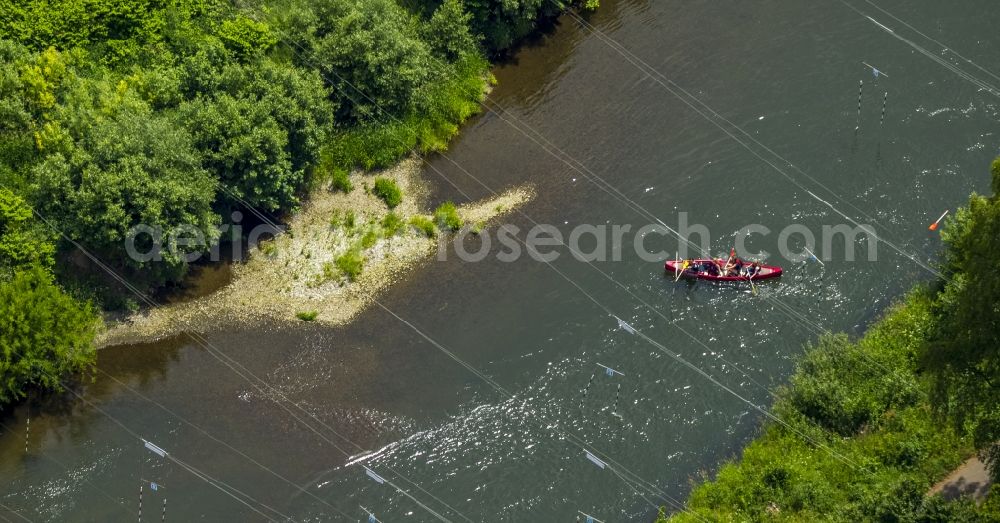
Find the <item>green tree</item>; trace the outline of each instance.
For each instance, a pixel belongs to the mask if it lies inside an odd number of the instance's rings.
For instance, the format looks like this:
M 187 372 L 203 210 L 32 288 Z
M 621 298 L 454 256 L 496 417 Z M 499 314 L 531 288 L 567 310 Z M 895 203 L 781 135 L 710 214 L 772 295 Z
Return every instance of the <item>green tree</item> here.
M 455 61 L 461 54 L 476 50 L 477 41 L 470 33 L 469 26 L 471 19 L 471 15 L 467 13 L 462 0 L 445 0 L 442 4 L 436 9 L 428 23 L 422 26 L 421 35 L 428 43 L 435 54 L 449 61 Z
M 466 0 L 466 7 L 472 16 L 472 28 L 475 34 L 482 35 L 484 44 L 489 52 L 494 52 L 505 50 L 530 33 L 536 26 L 539 19 L 556 14 L 570 3 L 557 0 Z
M 96 358 L 93 341 L 98 323 L 96 315 L 90 305 L 78 302 L 63 292 L 53 283 L 51 274 L 44 268 L 34 265 L 16 271 L 11 279 L 0 283 L 0 404 L 6 404 L 24 397 L 28 388 L 33 386 L 61 391 L 63 378 L 66 374 L 84 371 L 92 367 Z
M 24 94 L 24 85 L 21 78 L 24 65 L 30 58 L 27 51 L 24 47 L 9 41 L 0 40 L 0 180 L 7 182 L 13 181 L 24 166 L 34 160 L 35 146 L 33 135 L 34 117 Z
M 0 37 L 17 40 L 37 50 L 53 47 L 64 49 L 79 47 L 93 48 L 95 58 L 106 63 L 115 63 L 137 57 L 150 46 L 161 41 L 167 25 L 168 10 L 183 8 L 190 2 L 183 1 L 157 0 L 25 0 L 17 2 L 0 2 Z
M 336 91 L 341 102 L 340 116 L 347 121 L 355 121 L 370 117 L 385 119 L 380 109 L 393 114 L 402 114 L 412 106 L 412 94 L 428 79 L 430 49 L 418 36 L 413 21 L 408 14 L 391 0 L 347 0 L 331 20 L 324 20 L 328 27 L 321 28 L 322 35 L 317 42 L 315 58 Z
M 10 272 L 19 267 L 34 265 L 49 269 L 54 265 L 54 246 L 50 239 L 51 235 L 43 225 L 37 222 L 31 209 L 24 200 L 6 188 L 0 188 L 0 272 L 0 276 L 8 276 Z
M 969 430 L 996 480 L 1000 480 L 1000 361 L 996 340 L 1000 331 L 1000 274 L 997 269 L 997 261 L 1000 257 L 1000 193 L 988 198 L 973 194 L 967 208 L 960 210 L 941 234 L 948 247 L 945 266 L 950 279 L 940 299 L 938 328 L 925 350 L 922 358 L 925 367 L 935 379 L 935 405 L 938 411 L 950 416 L 957 428 Z M 1000 159 L 992 165 L 993 187 L 1000 188 Z
M 223 65 L 221 72 L 213 76 L 215 98 L 204 96 L 182 104 L 179 111 L 180 119 L 192 135 L 205 169 L 219 178 L 226 188 L 219 196 L 231 206 L 242 207 L 248 204 L 270 211 L 290 210 L 298 204 L 297 193 L 304 188 L 308 171 L 317 161 L 332 120 L 332 107 L 326 98 L 326 90 L 317 74 L 298 71 L 266 62 L 243 66 L 232 64 Z
M 224 44 L 238 56 L 248 58 L 265 52 L 273 46 L 278 40 L 267 24 L 245 16 L 240 15 L 234 18 L 223 21 L 217 30 L 217 34 Z
M 247 98 L 236 99 L 224 93 L 213 101 L 201 99 L 182 105 L 181 119 L 192 134 L 206 170 L 218 177 L 225 190 L 219 195 L 233 206 L 241 207 L 248 205 L 271 211 L 287 207 L 295 201 L 295 191 L 301 187 L 304 177 L 303 170 L 293 170 L 288 154 L 289 140 L 287 132 L 275 121 L 266 105 Z
M 135 227 L 142 225 L 162 231 L 164 235 L 177 231 L 179 226 L 192 227 L 204 235 L 206 242 L 215 239 L 218 219 L 211 209 L 217 183 L 203 168 L 187 133 L 167 118 L 153 116 L 148 110 L 125 104 L 117 113 L 86 127 L 80 140 L 72 144 L 68 151 L 51 154 L 33 170 L 37 207 L 43 216 L 53 219 L 62 232 L 117 263 L 129 268 L 148 270 L 142 275 L 155 284 L 179 276 L 186 266 L 184 255 L 206 249 L 208 245 L 178 246 L 163 252 L 163 260 L 137 260 L 126 253 L 126 241 Z M 148 236 L 139 236 L 142 241 L 152 241 Z

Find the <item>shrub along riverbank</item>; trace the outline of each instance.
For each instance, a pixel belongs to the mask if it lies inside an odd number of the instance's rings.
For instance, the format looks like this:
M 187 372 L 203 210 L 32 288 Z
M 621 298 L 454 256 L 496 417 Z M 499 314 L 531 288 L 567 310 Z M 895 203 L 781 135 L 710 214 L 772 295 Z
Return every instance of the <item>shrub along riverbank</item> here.
M 206 252 L 222 240 L 221 231 L 236 210 L 256 209 L 274 216 L 289 216 L 312 190 L 352 190 L 351 170 L 387 167 L 412 150 L 425 152 L 443 149 L 463 121 L 476 111 L 490 77 L 488 57 L 500 53 L 533 30 L 537 23 L 569 6 L 560 0 L 253 0 L 233 3 L 225 0 L 27 0 L 0 4 L 0 295 L 15 297 L 2 305 L 17 325 L 0 329 L 0 406 L 23 395 L 27 387 L 59 385 L 51 375 L 84 369 L 94 362 L 91 346 L 99 310 L 135 309 L 138 301 L 80 255 L 77 242 L 143 290 L 155 291 L 177 283 L 187 272 L 189 255 Z M 128 256 L 126 238 L 140 224 L 162 232 L 166 246 L 159 261 Z M 136 237 L 137 252 L 150 252 L 156 232 Z M 380 186 L 384 200 L 394 206 L 406 196 Z M 205 242 L 183 242 L 192 236 Z
M 1000 478 L 997 444 L 1000 439 L 1000 296 L 1000 273 L 995 262 L 1000 258 L 1000 157 L 992 165 L 993 197 L 972 196 L 968 207 L 960 210 L 941 233 L 945 244 L 944 280 L 914 290 L 855 342 L 844 335 L 827 335 L 805 351 L 789 384 L 779 390 L 772 411 L 789 425 L 767 424 L 757 438 L 746 446 L 739 460 L 724 464 L 713 479 L 694 487 L 685 512 L 656 521 L 882 521 L 893 522 L 1000 521 L 1000 498 L 995 489 L 979 507 L 968 498 L 950 502 L 924 493 L 975 451 L 985 460 L 995 481 Z

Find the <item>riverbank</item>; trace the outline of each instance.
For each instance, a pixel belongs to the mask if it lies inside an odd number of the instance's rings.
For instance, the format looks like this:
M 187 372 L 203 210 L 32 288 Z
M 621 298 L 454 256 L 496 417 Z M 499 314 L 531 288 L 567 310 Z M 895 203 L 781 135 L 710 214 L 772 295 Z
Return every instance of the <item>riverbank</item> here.
M 320 209 L 329 204 L 363 221 L 334 230 L 305 231 L 307 218 L 293 220 L 297 236 L 314 235 L 308 247 L 288 238 L 267 244 L 277 254 L 285 242 L 317 257 L 305 263 L 283 253 L 279 270 L 256 260 L 239 269 L 249 276 L 191 307 L 169 306 L 130 321 L 135 337 L 115 326 L 98 337 L 97 345 L 163 337 L 178 321 L 199 331 L 230 319 L 216 310 L 246 309 L 248 320 L 297 316 L 307 320 L 339 322 L 356 314 L 355 297 L 332 302 L 326 297 L 382 288 L 429 245 L 399 220 L 366 211 L 369 201 L 313 192 L 313 188 L 334 182 L 347 189 L 349 171 L 390 168 L 409 154 L 444 150 L 467 118 L 478 112 L 491 79 L 488 57 L 498 55 L 535 30 L 536 24 L 569 6 L 540 4 L 511 9 L 451 0 L 426 5 L 378 0 L 343 2 L 263 0 L 237 6 L 217 1 L 154 6 L 122 16 L 113 0 L 84 11 L 32 0 L 0 9 L 0 71 L 7 80 L 0 89 L 11 116 L 0 141 L 0 292 L 20 292 L 13 283 L 46 288 L 33 307 L 19 305 L 11 314 L 23 328 L 0 332 L 0 346 L 46 347 L 45 353 L 10 355 L 0 376 L 10 392 L 0 392 L 0 404 L 22 397 L 29 386 L 59 382 L 44 369 L 61 368 L 84 371 L 95 363 L 91 347 L 99 312 L 112 316 L 141 308 L 141 299 L 119 284 L 121 278 L 151 294 L 179 285 L 189 273 L 189 260 L 206 255 L 223 230 L 234 230 L 239 215 L 291 216 L 304 206 Z M 166 247 L 153 259 L 135 255 L 131 247 L 149 248 L 161 240 Z M 56 324 L 48 319 L 54 309 L 78 321 Z M 340 249 L 346 240 L 360 245 L 343 254 Z M 253 290 L 272 293 L 268 300 L 250 295 Z M 341 272 L 353 285 L 338 286 Z M 487 219 L 496 214 L 468 208 Z
M 222 326 L 249 326 L 262 322 L 281 323 L 311 321 L 332 325 L 345 324 L 362 311 L 394 282 L 407 276 L 435 252 L 439 241 L 448 241 L 449 232 L 438 227 L 432 236 L 412 223 L 434 221 L 420 174 L 421 158 L 412 155 L 393 167 L 382 171 L 352 174 L 351 178 L 356 188 L 347 194 L 323 187 L 315 191 L 301 211 L 289 221 L 288 230 L 250 252 L 247 262 L 235 264 L 230 282 L 211 294 L 188 301 L 168 304 L 138 313 L 109 325 L 96 341 L 98 347 L 157 341 L 183 332 L 204 332 Z M 469 227 L 483 228 L 532 199 L 534 194 L 530 185 L 511 189 L 495 197 L 457 207 L 458 214 Z M 381 199 L 364 188 L 373 186 L 376 178 L 391 178 L 405 195 L 401 203 L 391 211 Z M 356 276 L 344 273 L 337 261 L 357 246 L 364 264 Z
M 909 521 L 987 521 L 1000 515 L 1000 497 L 993 493 L 981 507 L 968 499 L 946 500 L 939 496 L 925 496 L 929 489 L 973 454 L 972 441 L 933 415 L 929 399 L 930 385 L 916 365 L 918 352 L 934 325 L 932 292 L 918 288 L 891 310 L 859 340 L 851 343 L 844 335 L 828 336 L 806 351 L 788 386 L 781 388 L 772 411 L 789 425 L 770 424 L 744 448 L 739 459 L 724 464 L 711 479 L 705 473 L 689 497 L 685 513 L 656 519 L 658 523 L 707 520 L 720 521 L 807 521 L 811 520 L 848 521 L 876 520 Z
M 749 521 L 995 521 L 1000 520 L 1000 494 L 989 488 L 989 468 L 968 459 L 976 453 L 993 468 L 997 468 L 996 399 L 991 383 L 996 377 L 996 294 L 1000 289 L 1000 276 L 990 264 L 1000 246 L 1000 157 L 992 165 L 994 196 L 971 195 L 969 206 L 958 210 L 940 234 L 945 244 L 941 280 L 913 290 L 854 342 L 843 334 L 825 336 L 805 350 L 788 385 L 779 388 L 771 412 L 782 421 L 767 424 L 739 457 L 722 465 L 712 478 L 704 472 L 689 498 L 685 511 L 668 518 L 661 512 L 658 523 L 706 520 Z M 971 477 L 976 488 L 962 492 L 965 476 Z

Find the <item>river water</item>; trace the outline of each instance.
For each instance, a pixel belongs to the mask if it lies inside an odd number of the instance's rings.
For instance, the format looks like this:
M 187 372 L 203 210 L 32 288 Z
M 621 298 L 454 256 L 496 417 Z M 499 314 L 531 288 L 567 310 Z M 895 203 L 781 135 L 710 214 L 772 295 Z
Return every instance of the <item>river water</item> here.
M 143 518 L 175 520 L 263 520 L 245 502 L 276 520 L 364 520 L 363 505 L 385 521 L 492 521 L 570 521 L 580 510 L 606 521 L 649 521 L 662 506 L 685 499 L 693 479 L 733 457 L 765 421 L 753 405 L 771 405 L 770 391 L 786 380 L 804 346 L 821 330 L 858 332 L 912 285 L 933 278 L 919 263 L 932 263 L 941 241 L 926 226 L 944 211 L 989 188 L 988 161 L 998 153 L 998 98 L 919 52 L 918 45 L 995 85 L 1000 81 L 860 0 L 851 3 L 911 42 L 895 37 L 839 2 L 605 1 L 588 22 L 797 168 L 783 164 L 737 131 L 727 129 L 776 165 L 769 166 L 569 16 L 494 71 L 500 83 L 490 96 L 509 112 L 474 117 L 445 156 L 434 157 L 425 173 L 435 200 L 467 201 L 522 183 L 534 184 L 539 197 L 508 220 L 524 232 L 535 223 L 555 224 L 565 234 L 579 224 L 642 226 L 652 221 L 621 201 L 626 198 L 675 228 L 681 215 L 710 229 L 713 253 L 728 253 L 736 230 L 757 222 L 773 232 L 755 236 L 747 247 L 778 253 L 778 231 L 797 223 L 820 236 L 822 227 L 848 223 L 834 208 L 876 229 L 896 247 L 878 243 L 876 261 L 867 261 L 870 246 L 858 241 L 855 262 L 846 261 L 843 242 L 820 254 L 826 265 L 771 258 L 787 271 L 779 282 L 762 282 L 756 295 L 747 287 L 676 283 L 663 275 L 662 263 L 636 257 L 626 234 L 620 261 L 582 263 L 563 250 L 551 266 L 523 256 L 516 261 L 428 261 L 380 300 L 408 324 L 376 307 L 345 328 L 260 326 L 247 332 L 220 327 L 205 340 L 238 365 L 184 336 L 154 344 L 103 349 L 96 378 L 65 397 L 34 399 L 0 418 L 0 503 L 34 521 L 123 521 L 136 519 L 143 480 Z M 878 5 L 990 71 L 1000 72 L 997 10 L 986 0 L 959 3 L 889 1 Z M 531 129 L 588 170 L 575 170 L 508 123 Z M 650 233 L 645 245 L 674 255 L 677 239 Z M 586 459 L 581 445 L 616 462 L 603 470 Z M 180 461 L 164 460 L 142 447 L 140 437 L 154 442 Z M 363 463 L 413 498 L 364 475 Z M 257 376 L 295 406 L 260 392 Z M 347 458 L 364 450 L 377 454 L 347 467 Z M 625 376 L 604 376 L 597 363 L 613 366 Z M 857 111 L 858 80 L 864 80 L 860 124 Z M 877 66 L 888 75 L 876 79 L 861 61 Z M 611 313 L 640 331 L 631 335 Z M 587 181 L 596 174 L 614 189 Z M 215 478 L 204 482 L 187 468 Z M 886 91 L 886 117 L 878 123 Z

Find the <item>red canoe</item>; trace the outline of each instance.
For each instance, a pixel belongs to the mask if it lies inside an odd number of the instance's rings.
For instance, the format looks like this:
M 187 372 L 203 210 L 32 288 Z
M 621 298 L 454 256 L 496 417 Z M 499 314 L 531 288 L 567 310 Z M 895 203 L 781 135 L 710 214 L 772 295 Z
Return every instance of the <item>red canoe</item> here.
M 726 276 L 718 275 L 717 267 L 724 267 L 727 260 L 723 259 L 712 260 L 707 259 L 686 260 L 689 266 L 681 273 L 682 277 L 718 281 L 750 281 L 751 277 L 746 274 Z M 783 270 L 779 267 L 760 264 L 756 274 L 752 276 L 753 281 L 774 278 L 781 276 Z M 681 268 L 684 261 L 667 260 L 665 264 L 665 271 L 671 275 L 675 275 Z M 704 270 L 708 263 L 716 267 L 715 273 Z

